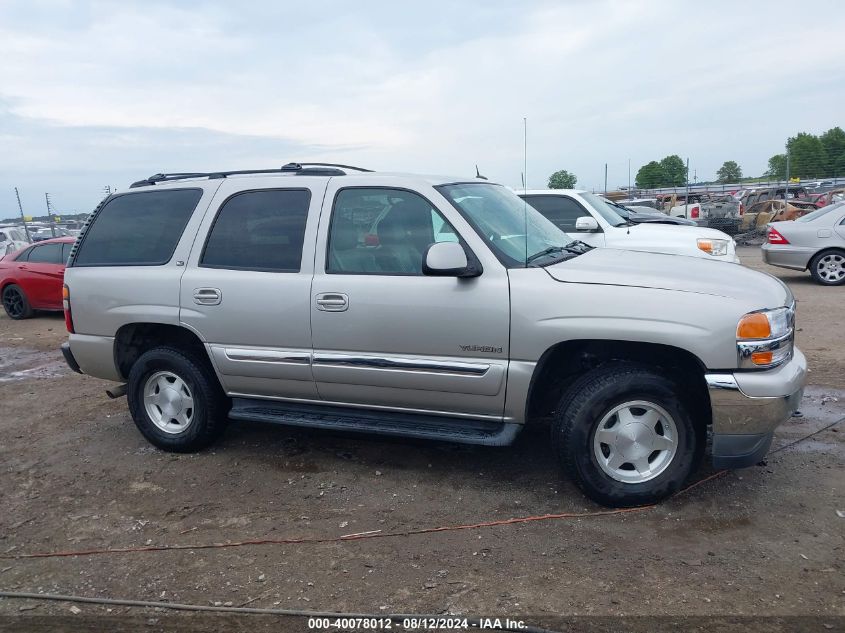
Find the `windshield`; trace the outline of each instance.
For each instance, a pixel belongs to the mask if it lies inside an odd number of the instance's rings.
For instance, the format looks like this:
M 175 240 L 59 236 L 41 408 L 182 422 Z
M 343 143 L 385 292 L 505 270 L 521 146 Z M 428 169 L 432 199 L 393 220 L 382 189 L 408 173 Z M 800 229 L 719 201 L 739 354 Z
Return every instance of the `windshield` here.
M 500 185 L 484 183 L 463 183 L 436 187 L 473 226 L 505 265 L 516 266 L 525 266 L 527 261 L 550 248 L 563 248 L 574 240 L 510 190 Z M 528 236 L 526 244 L 526 225 Z
M 612 226 L 622 226 L 626 224 L 626 220 L 622 217 L 616 208 L 599 196 L 588 192 L 581 192 L 580 197 L 602 216 L 602 218 Z
M 845 206 L 845 202 L 839 202 L 834 204 L 826 206 L 796 219 L 796 222 L 811 222 L 822 217 L 828 213 L 836 209 L 841 209 Z

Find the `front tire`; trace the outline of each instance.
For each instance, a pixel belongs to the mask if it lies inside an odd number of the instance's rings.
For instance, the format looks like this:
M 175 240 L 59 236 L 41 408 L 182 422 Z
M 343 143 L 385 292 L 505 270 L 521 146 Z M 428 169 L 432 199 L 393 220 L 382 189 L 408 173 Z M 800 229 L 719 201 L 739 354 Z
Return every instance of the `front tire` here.
M 648 367 L 626 363 L 598 367 L 578 380 L 563 397 L 553 425 L 553 440 L 566 473 L 587 496 L 602 505 L 614 507 L 634 507 L 655 503 L 677 492 L 701 461 L 705 440 L 703 432 L 697 430 L 680 395 L 679 387 L 664 375 Z
M 223 432 L 227 423 L 228 403 L 213 373 L 206 363 L 192 354 L 171 347 L 159 347 L 151 350 L 140 356 L 130 371 L 127 394 L 131 415 L 138 429 L 150 443 L 161 449 L 172 452 L 193 452 L 201 450 L 213 443 Z
M 15 284 L 10 284 L 3 289 L 2 296 L 2 300 L 4 308 L 7 314 L 11 319 L 18 320 L 27 319 L 32 317 L 34 312 L 23 289 L 19 286 Z
M 809 269 L 814 280 L 821 285 L 834 286 L 845 284 L 845 251 L 837 250 L 829 250 L 818 253 L 814 256 L 810 263 Z

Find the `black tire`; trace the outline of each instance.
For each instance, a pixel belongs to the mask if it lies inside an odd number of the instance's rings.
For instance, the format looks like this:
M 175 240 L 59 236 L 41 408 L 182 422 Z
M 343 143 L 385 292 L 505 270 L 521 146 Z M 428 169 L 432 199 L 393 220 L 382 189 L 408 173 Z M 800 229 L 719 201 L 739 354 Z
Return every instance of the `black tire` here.
M 4 308 L 7 314 L 11 319 L 18 320 L 27 319 L 32 317 L 34 312 L 23 289 L 19 286 L 15 284 L 10 284 L 3 289 L 2 296 L 2 300 Z
M 696 428 L 688 412 L 679 387 L 663 374 L 646 366 L 629 363 L 617 363 L 597 368 L 577 380 L 562 398 L 552 428 L 552 440 L 565 472 L 588 497 L 603 505 L 613 507 L 632 507 L 653 504 L 674 494 L 697 468 L 703 454 L 706 436 L 704 430 Z M 643 401 L 657 405 L 671 416 L 677 432 L 675 452 L 663 471 L 653 478 L 637 483 L 626 483 L 613 478 L 599 466 L 594 448 L 594 439 L 601 420 L 617 406 L 633 401 Z
M 170 347 L 159 347 L 146 352 L 138 358 L 132 367 L 129 376 L 127 395 L 130 412 L 137 427 L 147 440 L 158 448 L 172 452 L 196 452 L 209 446 L 224 432 L 228 419 L 229 401 L 222 392 L 216 377 L 207 363 L 190 353 Z M 189 387 L 193 402 L 190 421 L 181 432 L 168 433 L 157 426 L 148 413 L 144 399 L 144 390 L 149 379 L 159 372 L 169 372 L 177 376 Z
M 837 249 L 830 249 L 820 252 L 815 255 L 810 262 L 809 269 L 812 277 L 818 284 L 829 286 L 836 286 L 845 284 L 845 276 L 838 280 L 829 280 L 822 276 L 819 270 L 823 264 L 822 260 L 829 256 L 845 258 L 845 251 Z

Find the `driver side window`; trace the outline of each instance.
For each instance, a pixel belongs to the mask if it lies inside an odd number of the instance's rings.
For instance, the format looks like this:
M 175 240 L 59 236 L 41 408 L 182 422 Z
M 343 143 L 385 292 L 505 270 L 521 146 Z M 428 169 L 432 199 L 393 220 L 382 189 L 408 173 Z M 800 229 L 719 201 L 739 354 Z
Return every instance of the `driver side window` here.
M 564 232 L 574 233 L 576 221 L 580 217 L 591 217 L 587 211 L 573 199 L 562 196 L 543 195 L 539 196 L 525 196 L 526 201 L 540 213 Z
M 350 188 L 339 191 L 335 199 L 328 239 L 327 273 L 342 274 L 421 275 L 423 258 L 428 246 L 437 242 L 459 242 L 459 237 L 450 223 L 422 196 L 406 190 L 381 188 Z

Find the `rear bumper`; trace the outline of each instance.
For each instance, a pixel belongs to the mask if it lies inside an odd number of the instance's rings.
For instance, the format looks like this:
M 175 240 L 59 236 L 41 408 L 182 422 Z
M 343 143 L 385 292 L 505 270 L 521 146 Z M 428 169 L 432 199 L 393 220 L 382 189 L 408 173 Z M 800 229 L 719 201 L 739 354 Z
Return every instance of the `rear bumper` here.
M 761 248 L 763 261 L 770 265 L 802 271 L 806 270 L 811 259 L 818 249 L 812 248 L 798 247 L 790 245 L 774 245 L 766 243 Z
M 705 375 L 710 395 L 713 431 L 712 459 L 716 468 L 738 468 L 752 465 L 760 461 L 768 450 L 776 427 L 788 419 L 799 408 L 806 378 L 806 359 L 797 347 L 790 361 L 779 367 L 768 371 L 712 373 Z
M 61 345 L 61 350 L 65 360 L 70 369 L 77 373 L 83 373 L 80 368 L 70 349 L 70 346 L 68 342 L 66 342 Z

